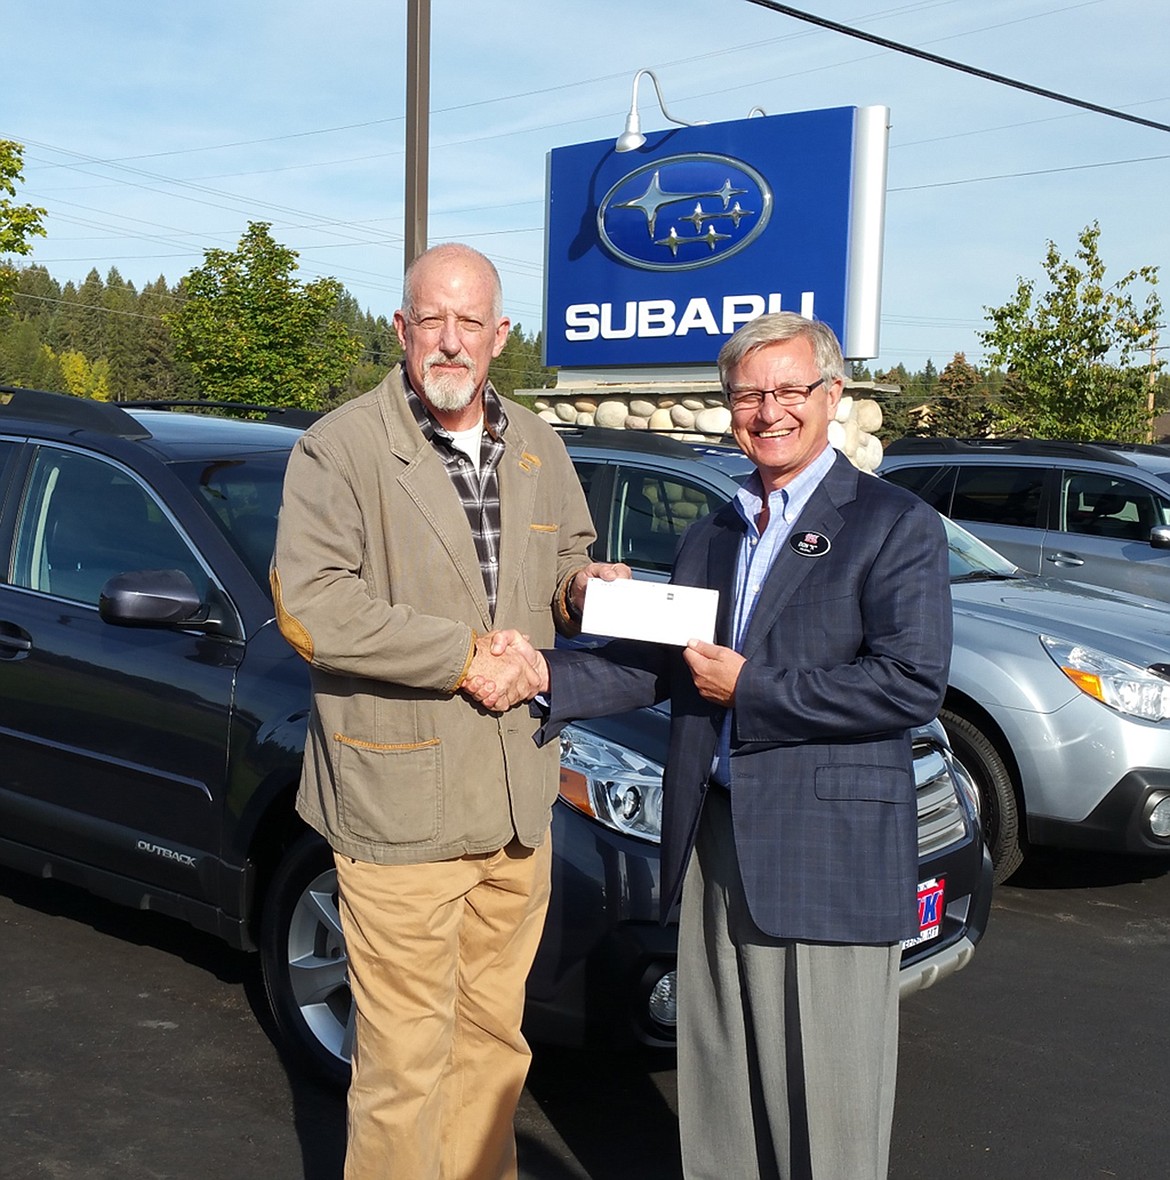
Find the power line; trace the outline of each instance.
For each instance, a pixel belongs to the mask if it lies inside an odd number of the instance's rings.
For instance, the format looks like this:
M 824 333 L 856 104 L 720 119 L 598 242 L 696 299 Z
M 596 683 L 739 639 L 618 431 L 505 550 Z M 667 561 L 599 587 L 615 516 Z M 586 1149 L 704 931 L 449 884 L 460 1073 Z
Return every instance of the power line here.
M 771 0 L 748 0 L 748 2 L 787 16 L 912 57 L 1016 89 L 1104 115 L 1170 133 L 1170 125 L 1146 119 L 1115 109 L 1079 99 L 975 67 L 841 24 Z
M 101 162 L 110 164 L 231 149 L 369 128 L 404 122 L 404 116 L 400 115 L 225 143 L 108 158 Z M 536 89 L 494 96 L 431 109 L 432 116 L 469 110 L 518 100 L 531 99 L 558 92 L 630 78 L 629 69 Z M 728 47 L 682 58 L 672 59 L 658 63 L 659 68 L 685 65 L 751 50 L 793 39 L 798 34 L 787 34 L 783 36 Z M 867 14 L 867 18 L 879 19 L 911 13 L 935 7 L 945 7 L 961 0 L 920 0 L 922 1 Z M 66 164 L 48 164 L 46 168 L 70 167 Z
M 317 254 L 318 264 L 328 265 L 329 255 L 324 254 L 325 249 L 333 252 L 336 247 L 349 246 L 351 241 L 388 248 L 391 252 L 398 247 L 388 237 L 378 238 L 374 236 L 380 231 L 371 226 L 340 219 L 335 219 L 326 223 L 325 231 L 342 240 L 309 247 L 301 247 L 300 250 L 312 254 Z M 881 57 L 882 53 L 889 49 L 901 50 L 928 61 L 934 61 L 946 65 L 954 65 L 958 68 L 964 68 L 943 58 L 939 58 L 920 50 L 910 49 L 895 42 L 871 36 L 845 26 L 837 26 L 830 22 L 824 21 L 787 6 L 766 4 L 765 7 L 770 7 L 799 19 L 805 19 L 824 28 L 857 35 L 862 39 L 881 47 L 880 52 L 866 57 Z M 783 36 L 753 43 L 749 46 L 735 46 L 669 62 L 661 64 L 676 65 L 687 62 L 697 62 L 709 58 L 716 58 L 737 53 L 742 49 L 756 48 L 760 45 L 768 45 L 781 42 L 791 42 L 819 37 L 819 33 L 814 29 L 800 26 L 798 30 Z M 435 113 L 464 110 L 473 106 L 486 106 L 490 103 L 500 103 L 515 99 L 529 98 L 536 95 L 579 88 L 584 84 L 573 82 L 549 87 L 542 90 L 533 90 L 518 94 L 505 95 L 470 103 L 463 103 L 444 108 L 439 108 Z M 945 6 L 939 3 L 924 3 L 920 4 L 905 4 L 898 7 L 891 7 L 881 11 L 874 11 L 856 18 L 863 23 L 875 23 L 893 16 L 903 16 L 908 13 L 916 13 L 925 9 Z M 225 192 L 212 188 L 192 185 L 190 181 L 180 182 L 153 173 L 134 170 L 141 177 L 170 184 L 179 183 L 188 185 L 191 191 L 217 196 L 223 199 L 242 203 L 249 199 L 240 194 Z M 926 188 L 973 183 L 984 180 L 1043 175 L 1039 172 L 1022 172 L 988 177 L 977 176 L 968 179 L 895 189 L 890 191 L 906 192 L 918 187 Z M 513 235 L 540 231 L 540 226 L 522 227 L 512 229 L 493 231 L 483 231 L 483 236 L 491 236 L 503 246 L 497 235 L 508 234 Z M 539 272 L 539 264 L 526 260 L 514 259 L 511 271 L 518 274 Z M 1055 172 L 1069 170 L 1108 167 L 1123 163 L 1136 163 L 1142 161 L 1114 161 L 1096 164 L 1073 166 L 1067 169 L 1051 169 L 1046 171 Z M 175 237 L 169 241 L 160 234 L 157 236 L 137 235 L 166 245 L 179 244 L 175 240 L 180 234 L 185 238 L 192 237 L 186 231 L 174 230 Z M 271 137 L 271 140 L 294 139 L 309 135 L 319 134 L 329 131 L 339 131 L 343 128 L 324 128 L 319 131 L 299 132 L 292 135 Z M 370 120 L 364 123 L 347 124 L 346 129 L 374 126 L 379 124 L 401 122 L 401 118 L 393 119 Z M 75 160 L 88 162 L 89 166 L 114 164 L 113 160 L 101 160 L 96 157 L 78 155 Z M 584 85 L 610 80 L 627 75 L 628 71 L 620 74 L 610 74 L 602 77 L 587 80 Z M 967 72 L 996 81 L 1004 80 L 1010 83 L 1011 79 L 1001 79 L 995 75 L 987 74 L 983 71 L 968 69 Z M 281 213 L 295 213 L 299 211 L 282 205 L 270 205 L 266 207 Z M 453 144 L 476 142 L 480 139 L 493 138 L 502 138 L 503 135 L 454 140 Z M 1099 108 L 1072 100 L 1074 104 L 1084 107 L 1091 111 L 1100 110 L 1106 113 L 1115 113 L 1106 108 Z M 384 281 L 378 283 L 376 289 L 380 291 L 395 291 L 396 287 Z M 340 273 L 346 275 L 371 274 L 367 271 L 359 271 L 351 268 Z M 87 262 L 93 259 L 61 259 L 54 262 Z M 142 185 L 150 193 L 160 193 L 160 189 L 150 185 Z M 959 36 L 967 36 L 972 31 L 984 33 L 985 29 L 976 29 L 954 35 Z M 524 305 L 534 309 L 531 314 L 538 315 L 540 311 L 537 304 Z M 182 155 L 187 152 L 174 152 L 152 153 L 158 156 L 176 154 Z M 79 168 L 81 175 L 96 176 L 100 173 L 86 171 Z M 1040 94 L 1048 96 L 1051 92 L 1041 91 L 1021 85 L 1025 89 L 1031 89 Z M 1020 19 L 1034 19 L 1036 15 L 1047 16 L 1051 12 L 1044 12 Z M 219 206 L 219 207 L 241 212 L 235 205 Z M 133 261 L 135 256 L 122 256 L 121 261 Z M 301 215 L 305 218 L 314 217 L 312 213 L 301 211 Z M 153 257 L 182 257 L 182 255 L 166 255 L 160 254 Z M 833 69 L 840 68 L 840 64 L 829 67 L 818 67 L 818 69 Z M 216 177 L 197 177 L 193 180 L 212 180 Z M 188 151 L 207 151 L 213 149 L 207 148 L 195 148 Z M 307 269 L 302 272 L 307 277 L 311 277 L 313 272 Z M 263 140 L 250 140 L 241 142 L 255 143 L 266 142 Z M 121 159 L 144 159 L 150 157 L 124 157 Z M 194 247 L 192 253 L 202 252 L 202 247 Z M 1147 123 L 1147 120 L 1133 119 L 1134 122 Z M 1162 128 L 1162 124 L 1150 123 L 1151 126 Z M 524 248 L 517 241 L 514 248 Z M 384 279 L 388 277 L 379 272 L 378 277 Z M 78 220 L 78 224 L 95 224 L 82 221 Z M 1066 114 L 1065 118 L 1072 118 L 1072 112 Z M 762 80 L 748 84 L 760 85 Z M 296 228 L 311 228 L 305 224 Z M 933 43 L 929 40 L 923 40 L 923 44 Z M 1051 97 L 1062 98 L 1063 96 L 1052 94 Z M 1160 159 L 1163 157 L 1147 157 L 1147 159 Z M 1074 4 L 1069 7 L 1085 7 Z M 573 120 L 574 124 L 585 120 Z M 1066 11 L 1065 7 L 1055 11 Z M 563 124 L 549 124 L 554 127 Z M 51 148 L 55 151 L 63 150 L 58 148 Z M 351 281 L 362 282 L 360 278 Z M 947 2 L 957 2 L 957 0 L 947 0 Z M 859 55 L 858 60 L 866 60 Z M 526 128 L 530 133 L 534 128 Z M 118 183 L 126 183 L 119 178 Z M 158 227 L 165 231 L 168 227 Z M 907 146 L 894 144 L 894 147 Z M 719 93 L 722 91 L 711 91 L 711 93 Z M 698 96 L 691 95 L 687 98 L 693 98 Z M 950 38 L 940 38 L 937 40 L 945 40 Z M 514 133 L 507 131 L 504 135 Z M 76 166 L 72 164 L 59 166 Z M 338 232 L 338 229 L 349 232 Z M 1003 26 L 988 26 L 997 28 Z M 989 128 L 984 130 L 999 130 Z M 364 157 L 354 157 L 359 160 Z M 813 71 L 800 71 L 806 73 Z M 563 125 L 571 126 L 571 123 Z
M 928 146 L 933 144 L 1016 129 L 1040 126 L 1045 124 L 1081 117 L 1073 112 L 1047 116 L 1043 118 L 1023 120 L 1011 123 L 958 131 L 917 140 L 904 140 L 890 146 L 892 150 L 918 146 Z M 1157 98 L 1143 100 L 1127 105 L 1133 107 L 1158 104 L 1170 101 L 1166 96 Z
M 162 316 L 113 308 L 103 305 L 81 302 L 77 300 L 39 296 L 17 291 L 14 295 L 15 299 L 31 301 L 67 307 L 71 309 L 95 311 L 101 313 L 145 320 L 157 323 L 162 323 Z M 139 299 L 143 293 L 134 291 L 132 296 Z M 150 292 L 150 298 L 159 297 L 160 293 Z M 167 294 L 165 298 L 175 300 L 174 296 Z
M 90 311 L 100 314 L 143 320 L 158 324 L 164 322 L 163 316 L 159 315 L 121 309 L 74 299 L 38 295 L 17 291 L 13 293 L 15 299 L 51 305 L 74 311 Z M 364 347 L 363 360 L 370 354 L 379 331 L 378 320 L 382 320 L 384 325 L 380 330 L 386 333 L 392 332 L 392 322 L 388 316 L 374 316 L 375 324 L 371 329 L 364 324 L 354 324 L 343 320 L 347 330 L 361 339 Z M 153 299 L 166 299 L 177 304 L 182 304 L 183 298 L 170 293 L 138 291 L 132 283 L 127 283 L 122 290 L 128 290 L 134 300 L 141 300 L 144 296 Z M 527 367 L 503 364 L 498 357 L 492 364 L 492 372 L 498 376 L 502 374 L 517 375 L 523 373 Z M 519 338 L 530 344 L 536 339 L 535 334 L 522 332 Z M 106 286 L 104 290 L 116 292 L 120 289 Z
M 1148 162 L 1162 161 L 1170 159 L 1169 155 L 1162 155 L 1057 167 L 1042 169 L 964 178 L 950 181 L 935 182 L 919 185 L 888 188 L 888 193 L 916 191 L 998 180 L 1030 177 Z
M 238 194 L 228 193 L 201 185 L 194 184 L 190 181 L 181 181 L 136 169 L 127 169 L 123 167 L 123 171 L 130 172 L 154 180 L 183 187 L 191 191 L 198 192 L 214 196 L 218 196 L 234 202 L 243 202 L 247 199 Z M 343 219 L 322 219 L 316 227 L 327 233 L 340 237 L 346 242 L 360 242 L 366 244 L 372 242 L 368 235 L 365 239 L 354 236 L 351 227 L 353 223 Z M 890 9 L 870 14 L 872 19 L 878 19 L 894 15 L 899 15 L 909 12 L 918 11 L 924 8 L 935 7 L 939 4 L 926 3 L 905 5 L 899 8 Z M 500 96 L 500 98 L 467 104 L 459 104 L 442 110 L 459 110 L 469 106 L 484 105 L 488 102 L 503 101 L 513 98 L 525 97 L 534 94 L 544 93 L 546 91 L 529 91 L 521 94 Z M 705 57 L 718 56 L 737 52 L 750 46 L 737 46 L 724 50 L 718 50 L 708 54 L 700 55 L 696 57 L 680 59 L 668 64 L 678 64 L 682 62 L 697 61 Z M 373 239 L 373 244 L 396 247 L 395 237 L 399 236 L 388 230 L 382 238 Z M 86 161 L 91 165 L 113 164 L 115 162 L 108 159 L 104 161 L 92 156 L 86 156 L 79 153 L 70 153 L 77 159 Z M 268 208 L 280 213 L 288 214 L 296 212 L 301 212 L 301 216 L 312 217 L 315 215 L 288 209 L 288 207 L 269 203 Z M 453 144 L 472 142 L 479 142 L 486 138 L 503 138 L 516 132 L 507 132 L 500 135 L 485 137 L 474 137 L 468 139 L 453 141 Z M 344 126 L 347 128 L 372 125 L 381 122 L 394 121 L 392 120 L 371 120 L 366 123 L 350 124 Z M 549 90 L 569 89 L 575 86 L 580 86 L 582 83 L 565 83 L 555 87 L 545 88 Z M 284 138 L 294 138 L 301 135 L 315 134 L 319 132 L 307 132 L 295 133 L 291 136 L 279 137 L 272 137 L 277 139 Z M 522 227 L 518 229 L 495 231 L 499 233 L 513 233 L 522 232 L 530 227 Z M 69 167 L 76 171 L 86 174 L 86 170 L 75 164 L 59 165 Z M 138 185 L 148 191 L 162 194 L 151 185 Z M 875 40 L 882 44 L 888 44 L 884 39 L 876 39 L 865 33 L 866 39 Z M 231 208 L 233 212 L 237 211 L 242 212 L 237 206 L 220 205 L 219 208 Z M 66 149 L 56 148 L 52 145 L 39 145 L 51 148 L 49 150 L 65 151 Z M 790 40 L 791 36 L 772 39 L 777 41 Z M 610 76 L 598 79 L 590 79 L 591 82 L 607 80 Z M 926 56 L 923 51 L 913 51 L 920 56 Z M 296 165 L 292 167 L 309 167 L 318 165 Z M 133 181 L 119 180 L 119 183 L 136 183 Z M 155 154 L 159 155 L 177 154 L 172 152 Z M 986 178 L 973 178 L 970 183 Z M 321 130 L 339 130 L 343 128 L 330 128 Z M 1071 7 L 1084 7 L 1084 4 L 1078 4 Z M 1090 3 L 1096 3 L 1100 0 L 1089 0 Z M 337 232 L 349 229 L 350 233 Z M 160 237 L 153 240 L 166 241 Z M 1031 175 L 1028 173 L 1020 173 L 1019 175 Z M 897 45 L 893 42 L 888 42 L 889 45 Z M 1031 16 L 1023 19 L 1033 19 Z M 169 194 L 182 196 L 184 194 Z M 323 247 L 313 247 L 314 250 Z M 942 62 L 947 59 L 938 59 Z M 186 199 L 195 199 L 188 196 Z M 357 273 L 350 270 L 351 274 Z M 799 10 L 791 10 L 795 13 Z M 198 151 L 202 149 L 190 149 Z M 587 120 L 576 120 L 580 122 Z M 386 154 L 396 154 L 394 153 L 382 153 Z M 95 175 L 93 172 L 88 175 Z

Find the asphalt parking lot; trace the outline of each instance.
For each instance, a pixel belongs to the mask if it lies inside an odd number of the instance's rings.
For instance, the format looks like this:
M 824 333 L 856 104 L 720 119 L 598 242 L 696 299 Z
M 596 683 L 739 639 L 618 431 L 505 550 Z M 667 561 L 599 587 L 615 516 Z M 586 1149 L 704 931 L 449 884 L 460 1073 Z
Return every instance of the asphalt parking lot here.
M 4 950 L 5 1001 L 0 1007 L 0 1177 L 16 1180 L 146 1180 L 197 1177 L 201 1180 L 338 1180 L 343 1146 L 343 1099 L 287 1072 L 256 1014 L 264 1004 L 253 960 L 165 918 L 106 905 L 65 886 L 0 871 L 0 936 Z M 966 972 L 902 1004 L 902 1057 L 891 1180 L 1158 1178 L 1170 1174 L 1164 1103 L 1170 1088 L 1170 1024 L 1165 1017 L 1170 974 L 1170 863 L 1166 862 L 1085 855 L 1040 855 L 996 895 L 990 932 Z M 678 1175 L 674 1117 L 674 1074 L 669 1062 L 538 1049 L 517 1122 L 524 1180 L 667 1180 Z

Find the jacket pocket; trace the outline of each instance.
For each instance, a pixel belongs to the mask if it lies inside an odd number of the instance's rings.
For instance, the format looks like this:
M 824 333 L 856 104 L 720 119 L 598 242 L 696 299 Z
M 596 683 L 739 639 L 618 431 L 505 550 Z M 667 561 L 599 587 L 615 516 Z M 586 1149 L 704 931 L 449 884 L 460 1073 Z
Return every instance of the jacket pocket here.
M 436 839 L 440 830 L 442 815 L 442 777 L 439 738 L 413 743 L 387 744 L 364 741 L 335 733 L 334 740 L 337 775 L 340 825 L 347 834 L 368 841 L 400 844 L 423 843 Z
M 529 607 L 535 610 L 549 610 L 556 586 L 556 580 L 559 534 L 559 526 L 551 523 L 534 523 L 530 525 L 528 541 L 523 564 L 523 578 Z
M 913 787 L 906 771 L 902 768 L 877 766 L 870 764 L 840 764 L 817 767 L 814 778 L 814 789 L 817 797 L 824 800 L 850 800 L 901 803 L 910 802 L 914 797 Z

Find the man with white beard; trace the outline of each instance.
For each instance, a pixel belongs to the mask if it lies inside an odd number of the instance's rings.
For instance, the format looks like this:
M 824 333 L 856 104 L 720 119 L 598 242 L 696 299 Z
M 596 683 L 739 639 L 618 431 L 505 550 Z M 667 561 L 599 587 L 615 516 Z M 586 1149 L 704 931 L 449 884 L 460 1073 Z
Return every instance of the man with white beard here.
M 558 750 L 534 746 L 535 719 L 517 705 L 536 691 L 538 673 L 516 650 L 491 655 L 491 632 L 504 627 L 529 635 L 537 648 L 577 629 L 587 577 L 629 576 L 628 568 L 590 563 L 586 552 L 594 534 L 587 506 L 563 444 L 549 425 L 492 389 L 487 370 L 508 339 L 498 275 L 488 259 L 466 246 L 448 243 L 425 252 L 409 268 L 395 325 L 405 358 L 376 389 L 326 415 L 300 438 L 290 458 L 271 573 L 280 631 L 311 666 L 313 698 L 297 812 L 333 847 L 356 1018 L 345 1180 L 497 1180 L 517 1175 L 512 1119 L 531 1056 L 520 1030 L 525 980 L 540 938 L 549 894 L 549 820 L 558 785 Z M 490 712 L 461 689 L 488 680 L 500 695 Z

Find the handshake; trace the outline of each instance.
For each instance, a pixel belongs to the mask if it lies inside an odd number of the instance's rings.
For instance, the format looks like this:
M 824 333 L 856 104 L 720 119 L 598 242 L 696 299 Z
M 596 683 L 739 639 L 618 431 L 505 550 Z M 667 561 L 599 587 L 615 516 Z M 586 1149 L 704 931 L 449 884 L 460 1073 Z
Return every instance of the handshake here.
M 549 676 L 547 664 L 541 652 L 533 647 L 527 636 L 513 630 L 500 630 L 476 638 L 475 651 L 464 680 L 460 687 L 461 691 L 491 711 L 501 713 L 549 689 Z
M 533 647 L 528 636 L 514 630 L 500 630 L 478 637 L 473 656 L 460 690 L 490 711 L 501 713 L 549 689 L 549 671 L 542 653 Z M 591 577 L 609 581 L 633 576 L 630 567 L 622 563 L 591 562 L 577 572 L 569 589 L 569 601 L 577 619 L 582 615 L 586 585 Z

